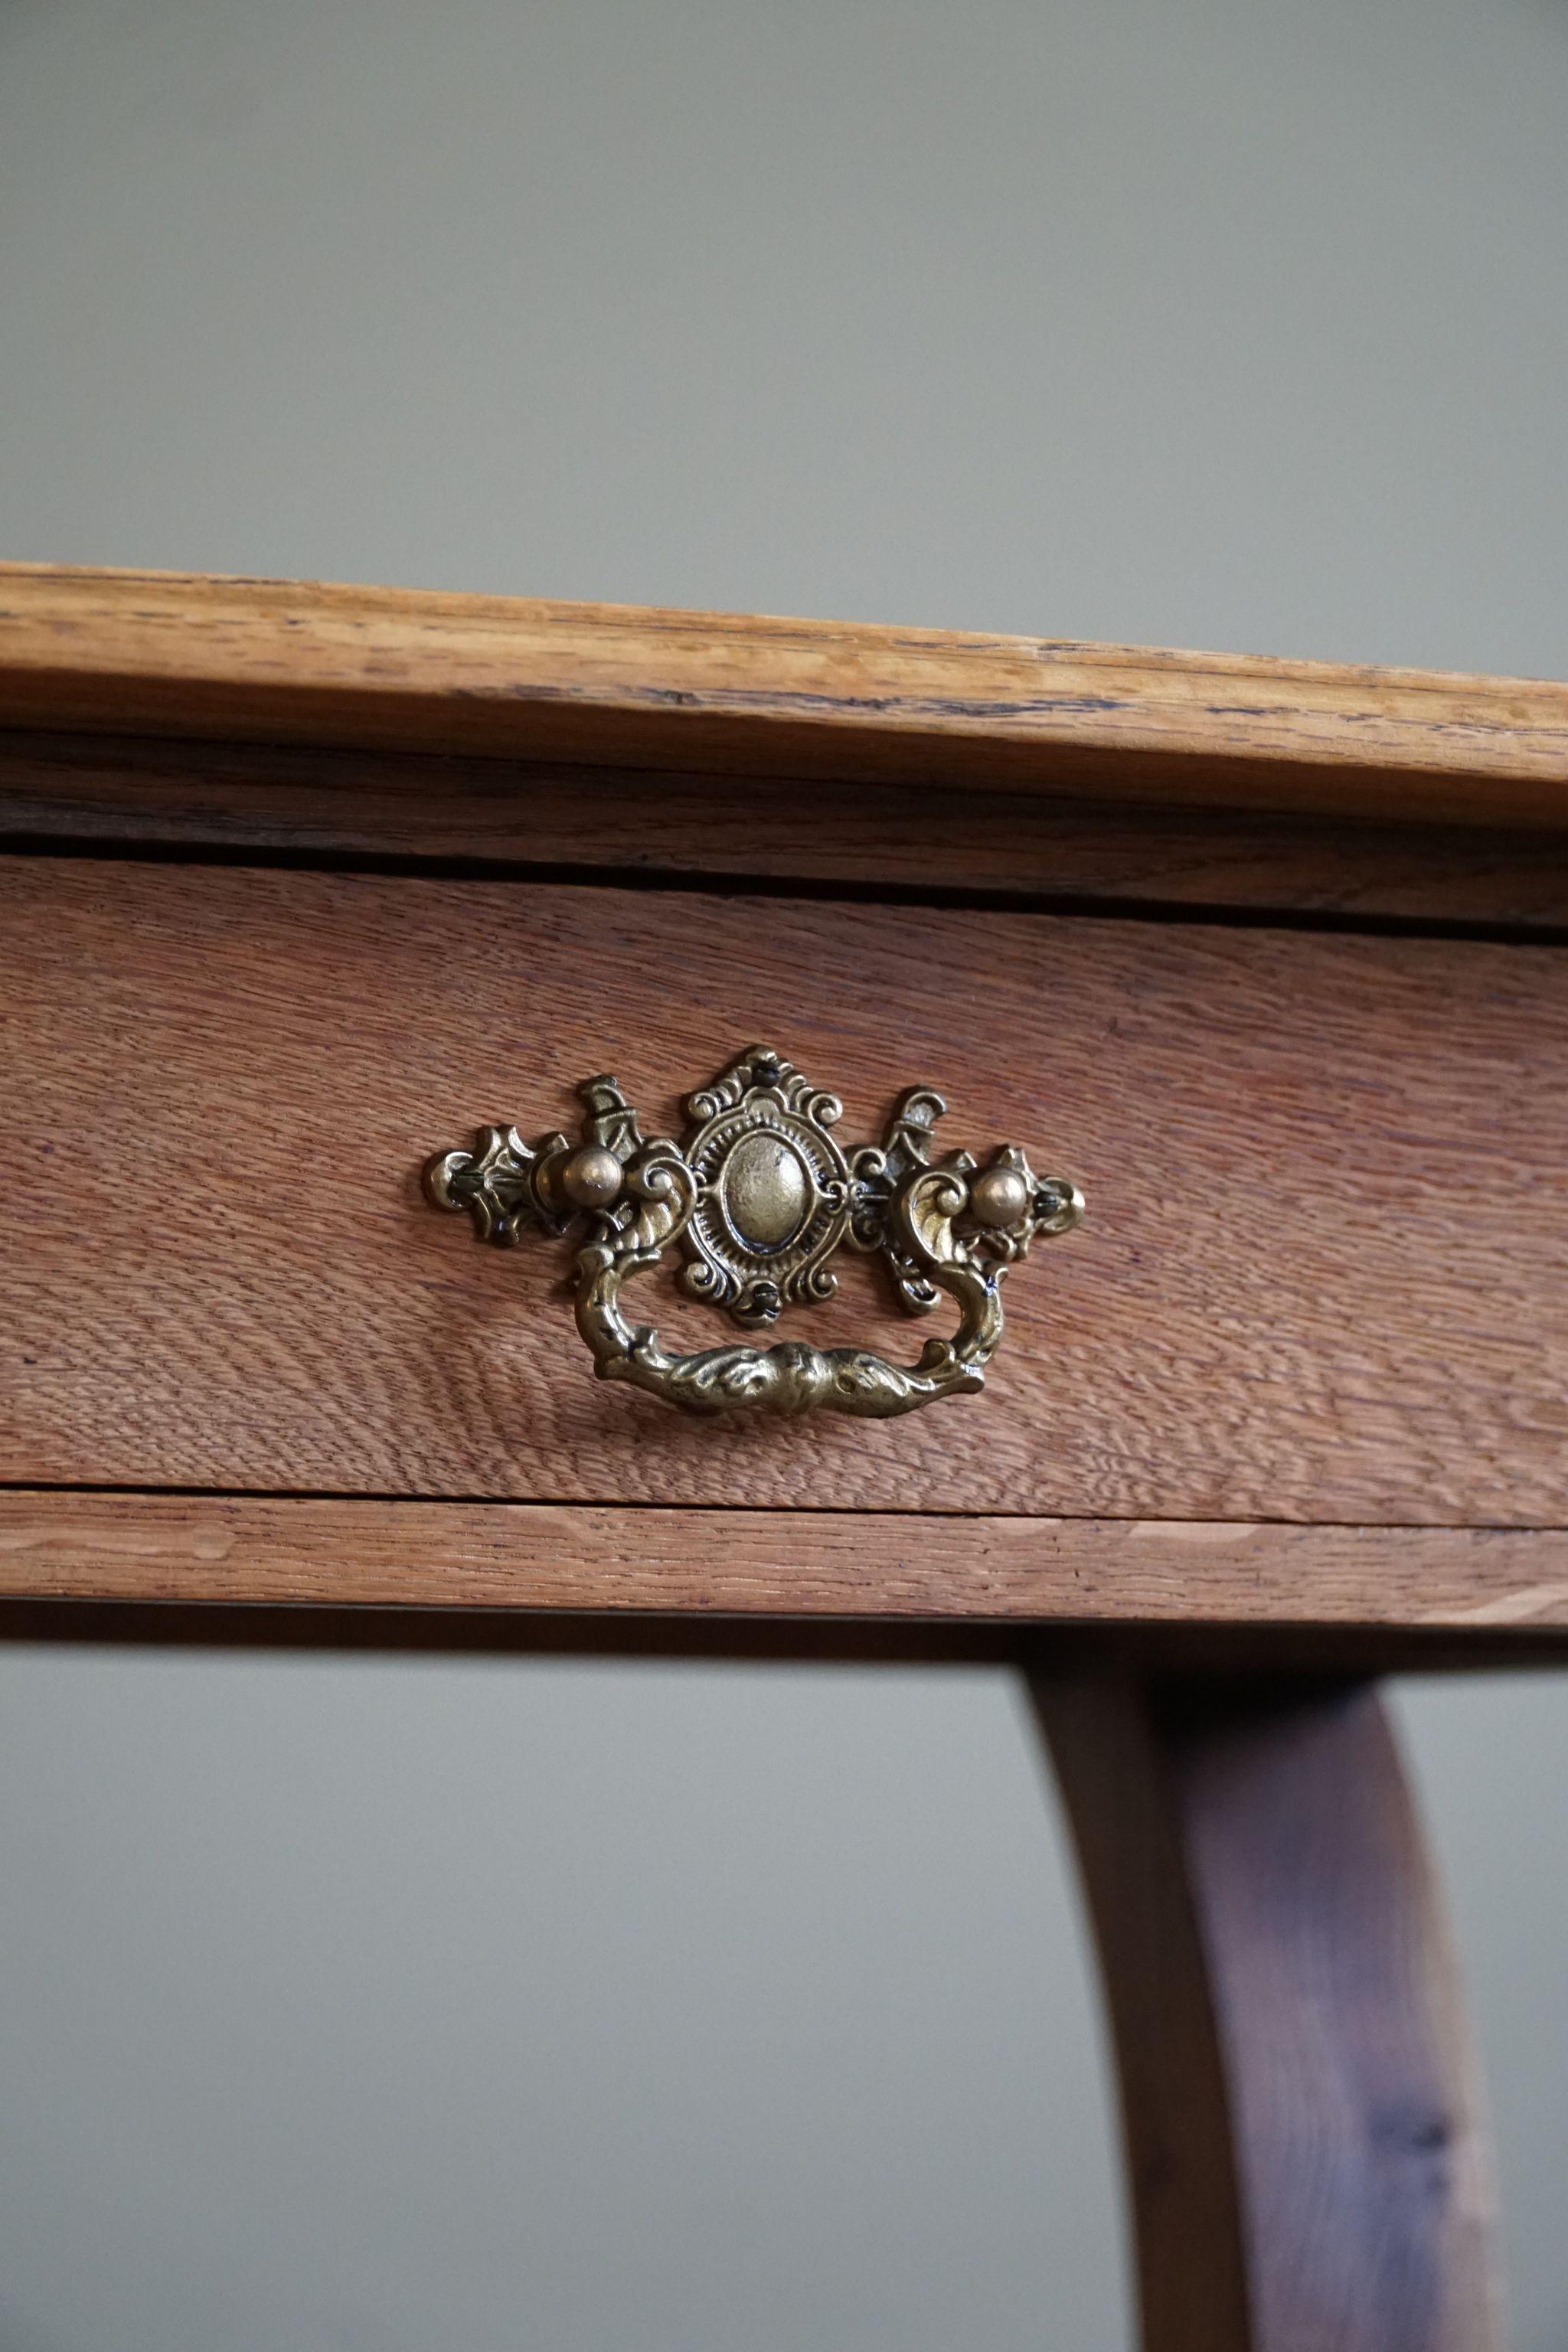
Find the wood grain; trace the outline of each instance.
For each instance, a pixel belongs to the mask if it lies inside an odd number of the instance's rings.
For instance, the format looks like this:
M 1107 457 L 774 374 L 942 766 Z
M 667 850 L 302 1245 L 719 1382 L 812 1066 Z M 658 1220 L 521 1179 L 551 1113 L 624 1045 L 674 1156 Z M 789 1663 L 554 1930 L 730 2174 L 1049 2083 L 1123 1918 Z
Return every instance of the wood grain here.
M 1494 2352 L 1501 2340 L 1491 2240 L 1490 2172 L 1450 1944 L 1409 1795 L 1382 1709 L 1372 1692 L 1289 1685 L 1245 1693 L 1178 1684 L 1157 1693 L 1129 1684 L 1037 1682 L 1034 1687 L 1075 1832 L 1098 1938 L 1121 2080 L 1124 2131 L 1136 2219 L 1144 2352 Z
M 1279 910 L 1559 929 L 1568 925 L 1568 842 L 1459 825 L 1423 825 L 1068 800 L 973 787 L 960 793 L 865 782 L 850 793 L 836 783 L 762 776 L 733 778 L 459 758 L 13 730 L 0 735 L 0 839 L 267 849 L 294 856 L 399 856 L 663 875 L 725 877 L 1184 907 Z
M 0 1476 L 13 1482 L 1212 1518 L 1562 1525 L 1568 1417 L 1568 962 L 1548 949 L 425 880 L 35 860 L 1 862 Z M 874 1135 L 903 1086 L 931 1079 L 950 1090 L 952 1142 L 1016 1140 L 1087 1187 L 1089 1221 L 1010 1277 L 1007 1332 L 986 1391 L 893 1423 L 703 1424 L 592 1379 L 563 1287 L 566 1254 L 545 1244 L 497 1253 L 422 1201 L 420 1164 L 488 1119 L 544 1131 L 570 1114 L 577 1079 L 615 1069 L 653 1130 L 679 1123 L 679 1096 L 754 1037 L 767 1037 L 846 1097 L 845 1139 Z M 865 1262 L 847 1261 L 840 1298 L 789 1323 L 826 1345 L 861 1339 L 910 1355 L 926 1335 L 888 1308 Z M 646 1307 L 683 1345 L 729 1331 L 658 1277 Z
M 1123 1522 L 873 1513 L 71 1493 L 37 1490 L 0 1493 L 0 1594 L 10 1598 L 588 1612 L 1020 1626 L 1407 1628 L 1426 1632 L 1558 1633 L 1568 1625 L 1568 1532 Z
M 0 568 L 0 723 L 477 753 L 628 767 L 1010 787 L 1050 793 L 1562 829 L 1568 822 L 1568 686 L 1546 683 L 848 625 L 276 582 L 15 565 Z

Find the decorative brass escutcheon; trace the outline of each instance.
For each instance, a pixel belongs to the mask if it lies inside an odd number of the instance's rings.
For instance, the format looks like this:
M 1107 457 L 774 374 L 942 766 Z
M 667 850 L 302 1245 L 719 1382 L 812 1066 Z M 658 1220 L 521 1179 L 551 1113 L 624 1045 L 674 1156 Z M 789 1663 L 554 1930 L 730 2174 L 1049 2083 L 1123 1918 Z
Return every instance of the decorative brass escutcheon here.
M 1000 1280 L 1036 1238 L 1064 1234 L 1083 1215 L 1083 1196 L 1067 1177 L 1037 1177 L 1018 1146 L 1000 1146 L 983 1167 L 963 1150 L 932 1157 L 932 1129 L 947 1106 L 930 1087 L 910 1088 L 901 1096 L 881 1142 L 845 1152 L 832 1132 L 842 1108 L 775 1051 L 752 1045 L 686 1104 L 691 1125 L 682 1141 L 644 1136 L 615 1078 L 601 1075 L 577 1088 L 585 1108 L 578 1141 L 559 1131 L 528 1144 L 516 1128 L 481 1128 L 471 1150 L 450 1150 L 426 1163 L 425 1187 L 435 1206 L 469 1213 L 480 1240 L 514 1245 L 530 1225 L 556 1236 L 576 1229 L 576 1321 L 602 1378 L 626 1380 L 692 1412 L 771 1411 L 792 1416 L 820 1408 L 871 1418 L 893 1417 L 943 1396 L 978 1391 L 1003 1331 Z M 820 1349 L 800 1341 L 669 1353 L 652 1327 L 628 1322 L 619 1302 L 625 1280 L 655 1269 L 672 1243 L 683 1253 L 682 1287 L 752 1330 L 773 1323 L 785 1307 L 830 1297 L 837 1285 L 829 1262 L 842 1244 L 879 1257 L 908 1313 L 926 1314 L 949 1294 L 960 1306 L 960 1327 L 950 1339 L 932 1339 L 909 1368 L 858 1348 Z

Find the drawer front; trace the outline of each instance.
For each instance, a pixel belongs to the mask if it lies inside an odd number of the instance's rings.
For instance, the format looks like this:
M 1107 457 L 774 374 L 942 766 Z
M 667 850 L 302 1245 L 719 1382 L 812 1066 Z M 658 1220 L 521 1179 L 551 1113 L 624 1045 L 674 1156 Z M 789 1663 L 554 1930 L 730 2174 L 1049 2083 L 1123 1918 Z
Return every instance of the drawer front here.
M 1534 947 L 600 889 L 18 858 L 0 865 L 5 1188 L 0 1202 L 0 1476 L 21 1483 L 1146 1517 L 1552 1525 L 1563 1519 L 1568 1371 L 1568 958 Z M 483 1122 L 573 1125 L 576 1081 L 613 1070 L 652 1130 L 680 1132 L 680 1097 L 760 1039 L 845 1099 L 844 1137 L 873 1139 L 902 1087 L 928 1080 L 948 1096 L 952 1143 L 1015 1141 L 1085 1188 L 1088 1220 L 1009 1276 L 1006 1332 L 982 1396 L 942 1402 L 900 1421 L 691 1421 L 625 1387 L 595 1381 L 571 1318 L 564 1245 L 534 1237 L 502 1254 L 423 1201 L 420 1164 Z M 927 1330 L 891 1312 L 871 1265 L 844 1259 L 838 1298 L 786 1314 L 777 1334 L 911 1356 Z M 658 1275 L 633 1309 L 689 1347 L 736 1336 Z

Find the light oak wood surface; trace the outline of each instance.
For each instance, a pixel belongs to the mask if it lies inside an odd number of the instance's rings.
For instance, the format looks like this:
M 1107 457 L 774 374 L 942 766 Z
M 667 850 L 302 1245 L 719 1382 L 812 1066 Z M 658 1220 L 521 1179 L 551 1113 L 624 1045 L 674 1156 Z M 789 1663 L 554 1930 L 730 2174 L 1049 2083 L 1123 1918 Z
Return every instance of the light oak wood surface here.
M 1018 1625 L 1410 1628 L 1430 1633 L 1568 1628 L 1568 1530 L 1434 1529 L 1035 1519 L 1022 1517 L 355 1500 L 15 1490 L 0 1494 L 0 1595 L 40 1599 L 671 1613 L 710 1617 L 942 1621 Z
M 16 565 L 0 567 L 0 723 L 495 754 L 637 767 L 1018 788 L 1279 809 L 1549 827 L 1568 825 L 1568 687 L 1556 684 L 937 631 L 281 582 Z
M 5 1186 L 0 1199 L 0 1475 L 12 1482 L 1203 1518 L 1563 1525 L 1568 1411 L 1568 964 L 1542 948 L 473 883 L 26 859 L 0 866 Z M 572 1322 L 560 1245 L 489 1251 L 421 1199 L 420 1163 L 489 1119 L 544 1132 L 570 1115 L 577 1079 L 615 1069 L 651 1129 L 679 1122 L 679 1096 L 760 1036 L 846 1097 L 845 1139 L 874 1136 L 900 1088 L 928 1079 L 948 1090 L 952 1142 L 1018 1141 L 1086 1186 L 1089 1219 L 1008 1277 L 1008 1328 L 984 1396 L 933 1405 L 899 1423 L 700 1423 L 594 1379 Z M 863 1339 L 910 1356 L 927 1331 L 886 1309 L 863 1262 L 847 1262 L 841 1297 L 785 1322 L 824 1344 Z M 658 1276 L 639 1308 L 689 1346 L 730 1331 Z

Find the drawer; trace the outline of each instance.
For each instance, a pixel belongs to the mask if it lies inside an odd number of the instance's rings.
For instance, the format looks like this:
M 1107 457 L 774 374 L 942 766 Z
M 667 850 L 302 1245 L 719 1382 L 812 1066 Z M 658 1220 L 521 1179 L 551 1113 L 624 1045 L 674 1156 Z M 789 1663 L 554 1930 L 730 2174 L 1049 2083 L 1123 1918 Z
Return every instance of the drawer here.
M 0 1201 L 0 1474 L 10 1483 L 1143 1518 L 1552 1525 L 1563 1520 L 1568 1386 L 1568 969 L 1551 949 L 1458 940 L 528 884 L 22 857 L 0 863 L 6 1186 Z M 1087 1222 L 1010 1274 L 1006 1331 L 983 1395 L 943 1401 L 894 1422 L 689 1419 L 623 1385 L 597 1381 L 571 1318 L 564 1244 L 532 1236 L 503 1254 L 423 1200 L 421 1163 L 485 1122 L 571 1126 L 578 1080 L 613 1070 L 651 1131 L 680 1133 L 682 1097 L 761 1039 L 844 1099 L 843 1138 L 874 1140 L 900 1091 L 922 1080 L 944 1091 L 953 1144 L 1015 1142 L 1086 1191 Z M 846 1256 L 837 1299 L 786 1314 L 776 1336 L 871 1342 L 908 1360 L 927 1330 L 893 1312 L 870 1264 Z M 636 1307 L 684 1346 L 736 1336 L 658 1275 Z

